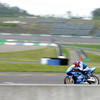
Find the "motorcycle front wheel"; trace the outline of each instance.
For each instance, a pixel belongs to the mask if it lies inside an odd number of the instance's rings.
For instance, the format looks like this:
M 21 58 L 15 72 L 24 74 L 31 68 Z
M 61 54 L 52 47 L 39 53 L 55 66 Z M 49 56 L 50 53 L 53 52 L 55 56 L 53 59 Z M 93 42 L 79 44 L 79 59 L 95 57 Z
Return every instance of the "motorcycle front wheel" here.
M 66 76 L 64 79 L 64 84 L 74 84 L 74 82 L 73 78 L 70 79 Z

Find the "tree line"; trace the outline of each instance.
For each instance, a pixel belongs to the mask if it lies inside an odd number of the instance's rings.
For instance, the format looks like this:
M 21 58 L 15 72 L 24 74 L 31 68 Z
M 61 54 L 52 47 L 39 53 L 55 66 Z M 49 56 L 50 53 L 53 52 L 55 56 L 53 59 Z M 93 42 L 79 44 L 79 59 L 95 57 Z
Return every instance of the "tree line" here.
M 100 8 L 96 8 L 96 9 L 92 11 L 93 20 L 94 19 L 100 19 Z
M 26 13 L 28 12 L 24 10 L 17 7 L 10 7 L 9 5 L 0 3 L 0 17 L 12 17 L 25 16 L 34 16 L 28 13 Z
M 2 3 L 0 3 L 0 17 L 12 17 L 25 16 L 36 16 L 34 15 L 30 15 L 32 14 L 26 13 L 28 12 L 24 10 L 17 7 L 10 7 L 9 5 Z M 100 19 L 100 8 L 97 8 L 95 9 L 91 12 L 93 19 Z M 71 15 L 71 12 L 70 11 L 67 12 L 70 18 Z

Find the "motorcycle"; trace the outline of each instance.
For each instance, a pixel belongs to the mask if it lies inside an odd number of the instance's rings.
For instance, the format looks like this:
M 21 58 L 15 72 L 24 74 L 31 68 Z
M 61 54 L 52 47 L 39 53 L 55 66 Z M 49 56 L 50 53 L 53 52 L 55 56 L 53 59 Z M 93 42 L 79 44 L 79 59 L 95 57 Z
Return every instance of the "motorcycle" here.
M 89 71 L 90 75 L 89 73 L 89 80 L 87 77 L 86 73 L 83 74 L 81 71 L 76 71 L 71 73 L 72 75 L 73 76 L 67 75 L 64 79 L 64 84 L 99 84 L 100 82 L 99 83 L 99 78 L 95 75 L 94 74 L 94 73 L 96 69 L 94 66 L 92 69 L 91 67 Z

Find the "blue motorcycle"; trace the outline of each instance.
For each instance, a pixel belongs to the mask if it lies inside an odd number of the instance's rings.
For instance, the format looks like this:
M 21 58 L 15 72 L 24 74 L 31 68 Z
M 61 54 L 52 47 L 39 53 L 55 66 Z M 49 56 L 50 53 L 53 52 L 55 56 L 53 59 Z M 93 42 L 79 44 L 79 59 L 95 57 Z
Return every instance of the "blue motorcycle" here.
M 87 73 L 83 73 L 80 71 L 74 71 L 70 73 L 73 75 L 69 76 L 71 75 L 67 75 L 64 79 L 64 84 L 99 84 L 99 79 L 95 74 L 94 76 L 94 72 L 96 68 L 94 67 L 95 68 L 90 68 L 89 73 L 89 80 L 87 77 Z

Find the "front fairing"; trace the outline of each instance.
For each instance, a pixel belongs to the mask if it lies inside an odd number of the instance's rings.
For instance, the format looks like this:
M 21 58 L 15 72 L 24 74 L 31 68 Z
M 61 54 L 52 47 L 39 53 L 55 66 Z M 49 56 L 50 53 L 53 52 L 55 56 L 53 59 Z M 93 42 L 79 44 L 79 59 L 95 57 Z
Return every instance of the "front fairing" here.
M 92 67 L 94 68 L 90 68 L 89 73 L 93 73 L 96 69 L 96 67 Z
M 86 80 L 84 75 L 80 72 L 74 72 L 73 74 L 76 80 L 76 83 L 74 84 L 83 84 Z

